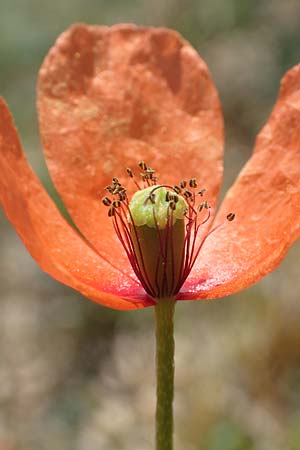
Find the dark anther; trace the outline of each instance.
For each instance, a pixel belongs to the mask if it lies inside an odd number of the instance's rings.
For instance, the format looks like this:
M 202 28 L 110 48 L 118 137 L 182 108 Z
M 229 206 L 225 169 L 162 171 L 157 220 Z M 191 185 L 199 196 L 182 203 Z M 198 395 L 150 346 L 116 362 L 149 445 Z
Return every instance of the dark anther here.
M 152 204 L 155 204 L 155 194 L 153 193 L 151 194 L 150 194 L 149 198 Z
M 112 204 L 114 208 L 117 208 L 121 206 L 121 202 L 118 200 L 114 200 Z
M 198 208 L 198 209 L 200 213 L 203 209 L 210 209 L 210 206 L 207 201 L 205 201 L 201 203 Z
M 181 188 L 184 189 L 186 187 L 187 183 L 187 181 L 186 180 L 182 180 L 180 183 Z
M 185 190 L 183 195 L 185 195 L 183 196 L 187 199 L 192 197 L 192 193 L 188 190 Z
M 198 185 L 196 178 L 191 178 L 189 181 L 189 186 L 192 188 L 196 188 Z
M 120 185 L 118 178 L 114 177 L 113 179 L 112 177 L 112 181 L 114 185 Z
M 122 192 L 122 188 L 120 189 L 120 185 L 115 185 L 115 186 L 111 193 L 114 195 L 119 194 L 120 190 Z
M 126 169 L 126 170 L 129 176 L 129 177 L 133 178 L 133 171 L 129 168 Z
M 174 185 L 173 188 L 176 193 L 179 194 L 181 193 L 181 189 L 178 185 Z
M 103 204 L 106 206 L 110 206 L 111 202 L 111 201 L 108 197 L 104 197 L 102 200 Z
M 114 216 L 115 212 L 115 208 L 112 206 L 111 206 L 108 211 L 108 216 L 110 217 Z
M 176 203 L 173 201 L 172 200 L 169 204 L 169 207 L 174 211 L 176 208 Z
M 125 191 L 120 191 L 119 193 L 118 191 L 119 200 L 122 201 L 126 200 L 126 196 Z
M 149 179 L 148 175 L 144 173 L 140 173 L 140 175 L 143 181 L 147 181 Z
M 233 221 L 235 217 L 235 214 L 233 213 L 229 213 L 227 216 L 227 220 L 229 221 Z
M 174 201 L 176 203 L 177 203 L 179 199 L 177 195 L 175 194 L 173 194 L 169 191 L 167 191 L 166 196 L 166 200 L 167 202 Z
M 142 162 L 138 162 L 140 163 L 138 164 L 140 168 L 144 171 L 148 170 L 147 169 L 147 166 L 145 162 L 144 161 L 140 161 Z
M 206 190 L 204 187 L 203 189 L 202 189 L 197 193 L 201 196 L 203 196 L 203 195 Z
M 110 185 L 105 188 L 109 193 L 113 193 L 113 192 L 115 188 L 115 186 L 112 186 Z

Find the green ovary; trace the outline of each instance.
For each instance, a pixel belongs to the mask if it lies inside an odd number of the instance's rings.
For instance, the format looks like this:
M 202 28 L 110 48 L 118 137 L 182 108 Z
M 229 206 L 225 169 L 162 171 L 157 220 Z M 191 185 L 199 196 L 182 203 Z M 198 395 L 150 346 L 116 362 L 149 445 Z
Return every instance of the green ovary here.
M 130 203 L 130 210 L 131 214 L 130 225 L 130 231 L 136 257 L 144 283 L 148 287 L 147 291 L 153 298 L 174 297 L 177 293 L 180 287 L 179 282 L 183 266 L 182 261 L 184 257 L 185 221 L 186 204 L 183 198 L 179 196 L 177 201 L 175 210 L 171 210 L 170 203 L 166 201 L 167 189 L 164 187 L 154 188 L 153 186 L 137 192 L 133 197 Z M 155 204 L 148 199 L 152 192 L 155 194 Z M 169 194 L 174 194 L 171 190 Z
M 155 228 L 154 213 L 155 215 L 157 224 L 160 229 L 164 229 L 167 225 L 169 204 L 166 200 L 166 196 L 168 191 L 165 187 L 159 187 L 155 188 L 151 185 L 150 187 L 137 191 L 133 196 L 130 202 L 130 209 L 133 220 L 136 226 L 146 225 L 151 228 Z M 184 215 L 186 210 L 186 203 L 182 197 L 178 196 L 178 201 L 176 204 L 176 208 L 173 212 L 173 223 L 174 225 L 177 219 L 184 219 Z M 154 205 L 148 198 L 152 191 L 155 197 L 155 201 Z M 172 195 L 174 193 L 169 191 Z

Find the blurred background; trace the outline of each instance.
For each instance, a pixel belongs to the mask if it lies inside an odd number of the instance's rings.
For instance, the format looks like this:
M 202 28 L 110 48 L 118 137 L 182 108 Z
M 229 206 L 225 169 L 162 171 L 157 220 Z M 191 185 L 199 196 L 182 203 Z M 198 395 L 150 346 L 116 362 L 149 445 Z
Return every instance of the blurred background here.
M 0 225 L 0 450 L 153 450 L 153 420 L 155 400 L 153 309 L 132 312 L 120 312 L 106 309 L 89 301 L 45 275 L 30 257 L 1 211 Z M 223 104 L 226 129 L 226 145 L 224 193 L 250 155 L 255 136 L 266 119 L 276 98 L 280 79 L 285 71 L 300 61 L 300 2 L 296 0 L 164 0 L 107 0 L 53 0 L 47 3 L 36 0 L 10 1 L 0 0 L 0 93 L 9 103 L 31 163 L 49 191 L 55 196 L 44 164 L 38 134 L 35 104 L 35 83 L 38 69 L 44 56 L 59 34 L 73 22 L 108 24 L 126 22 L 175 28 L 192 43 L 209 65 Z M 176 399 L 175 404 L 176 450 L 296 450 L 300 448 L 300 289 L 299 271 L 300 246 L 295 244 L 282 264 L 276 271 L 251 289 L 223 300 L 208 302 L 187 302 L 176 306 Z

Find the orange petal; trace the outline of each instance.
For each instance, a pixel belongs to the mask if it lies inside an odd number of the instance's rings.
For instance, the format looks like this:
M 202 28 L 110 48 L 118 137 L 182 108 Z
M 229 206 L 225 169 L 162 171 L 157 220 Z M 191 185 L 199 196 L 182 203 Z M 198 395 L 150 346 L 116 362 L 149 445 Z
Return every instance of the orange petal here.
M 113 231 L 113 227 L 100 200 L 106 185 L 110 184 L 113 176 L 123 179 L 127 167 L 135 168 L 139 160 L 144 160 L 157 170 L 163 183 L 177 183 L 183 178 L 196 176 L 210 192 L 209 197 L 213 204 L 218 193 L 222 175 L 223 123 L 218 96 L 207 68 L 194 49 L 174 31 L 164 29 L 140 28 L 130 25 L 107 27 L 76 25 L 62 34 L 47 56 L 40 72 L 38 91 L 38 105 L 42 138 L 50 173 L 75 223 L 97 251 L 113 264 L 118 263 L 127 274 L 132 272 L 124 252 Z
M 106 306 L 118 309 L 133 309 L 151 305 L 151 301 L 147 299 L 136 281 L 124 275 L 96 254 L 90 247 L 67 223 L 62 217 L 54 204 L 26 162 L 11 116 L 4 101 L 0 97 L 0 198 L 3 208 L 28 250 L 41 267 L 45 271 L 61 282 L 79 291 L 84 295 Z
M 228 192 L 216 219 L 216 223 L 226 222 L 226 214 L 231 211 L 236 213 L 236 219 L 220 228 L 209 237 L 200 255 L 198 262 L 184 288 L 186 291 L 181 298 L 209 298 L 225 296 L 250 286 L 274 269 L 278 265 L 293 242 L 300 235 L 300 68 L 298 64 L 286 74 L 282 81 L 278 100 L 268 121 L 258 136 L 253 155 L 240 174 L 237 180 Z

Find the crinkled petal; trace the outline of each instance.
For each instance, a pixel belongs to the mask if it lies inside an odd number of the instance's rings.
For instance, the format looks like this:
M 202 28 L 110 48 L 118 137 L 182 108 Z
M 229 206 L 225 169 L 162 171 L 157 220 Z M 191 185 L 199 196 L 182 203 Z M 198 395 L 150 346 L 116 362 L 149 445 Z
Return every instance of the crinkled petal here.
M 138 161 L 144 160 L 157 170 L 163 183 L 178 183 L 182 178 L 195 176 L 209 189 L 209 198 L 213 204 L 218 193 L 222 175 L 223 131 L 222 115 L 217 93 L 206 66 L 194 49 L 175 32 L 167 29 L 140 28 L 130 25 L 107 27 L 76 25 L 62 34 L 46 58 L 40 72 L 38 90 L 38 107 L 42 139 L 51 176 L 75 223 L 89 241 L 106 260 L 119 264 L 126 273 L 132 272 L 122 247 L 117 240 L 107 213 L 101 202 L 105 186 L 110 184 L 113 176 L 119 177 L 123 182 L 127 167 L 136 168 Z M 126 179 L 130 189 L 133 185 Z
M 278 100 L 269 119 L 258 136 L 253 155 L 226 196 L 216 219 L 217 224 L 226 221 L 226 213 L 231 212 L 236 213 L 236 219 L 232 222 L 226 223 L 208 238 L 195 267 L 184 287 L 182 298 L 211 298 L 225 296 L 250 286 L 274 269 L 278 265 L 293 242 L 300 235 L 300 67 L 298 64 L 286 74 L 282 81 Z
M 63 283 L 79 291 L 84 295 L 108 307 L 119 309 L 133 309 L 151 305 L 152 301 L 147 298 L 135 280 L 126 276 L 98 255 L 77 233 L 62 217 L 54 204 L 30 168 L 24 156 L 19 139 L 10 114 L 4 101 L 0 97 L 0 200 L 6 214 L 30 253 L 44 271 Z

